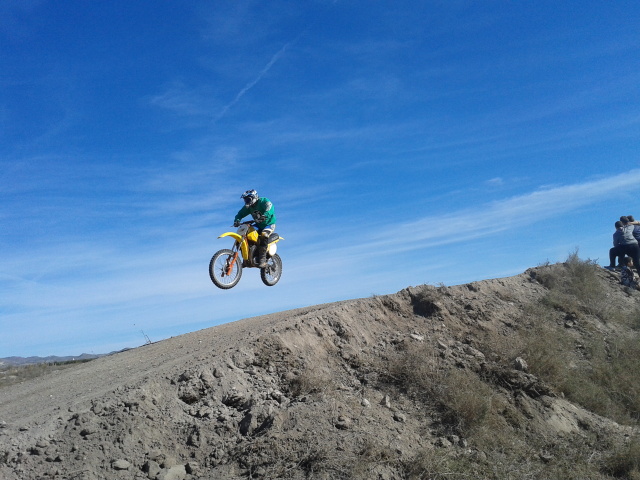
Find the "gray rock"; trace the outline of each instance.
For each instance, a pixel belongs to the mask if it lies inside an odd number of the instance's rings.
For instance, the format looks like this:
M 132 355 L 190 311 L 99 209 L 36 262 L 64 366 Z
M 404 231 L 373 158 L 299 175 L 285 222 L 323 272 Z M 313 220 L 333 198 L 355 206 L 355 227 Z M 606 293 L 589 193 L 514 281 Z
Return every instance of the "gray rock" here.
M 407 422 L 406 421 L 406 416 L 403 414 L 399 412 L 395 412 L 393 416 L 393 419 L 398 422 L 403 423 Z
M 198 463 L 197 462 L 191 461 L 192 462 L 188 462 L 185 466 L 186 472 L 190 475 L 198 475 L 200 471 L 200 467 Z
M 157 462 L 153 460 L 148 460 L 143 466 L 143 472 L 147 473 L 148 478 L 153 479 L 155 479 L 157 476 L 161 471 L 162 470 Z
M 526 372 L 528 371 L 528 365 L 526 361 L 520 357 L 517 357 L 514 362 L 514 366 L 516 370 Z
M 447 448 L 452 446 L 451 442 L 446 438 L 444 437 L 440 437 L 435 441 L 436 446 L 440 447 Z
M 342 415 L 338 417 L 338 421 L 335 423 L 335 427 L 342 430 L 345 430 L 350 428 L 352 424 L 352 420 L 349 418 Z
M 163 471 L 157 476 L 158 480 L 184 480 L 187 474 L 186 470 L 185 465 L 175 465 L 167 470 Z
M 112 467 L 116 470 L 127 470 L 130 468 L 131 464 L 127 460 L 121 459 L 117 459 L 119 460 L 114 461 L 112 465 Z

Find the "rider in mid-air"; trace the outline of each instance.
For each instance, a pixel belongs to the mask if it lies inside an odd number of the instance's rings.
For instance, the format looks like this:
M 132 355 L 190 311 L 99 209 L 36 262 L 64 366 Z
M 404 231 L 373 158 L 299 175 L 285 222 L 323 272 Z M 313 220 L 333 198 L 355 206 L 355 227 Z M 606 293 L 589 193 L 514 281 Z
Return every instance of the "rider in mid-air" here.
M 258 267 L 263 268 L 267 265 L 266 254 L 269 236 L 275 231 L 276 217 L 274 207 L 270 200 L 264 197 L 259 197 L 256 190 L 249 190 L 240 195 L 245 204 L 237 213 L 234 220 L 234 227 L 239 226 L 242 219 L 250 214 L 256 224 L 259 236 L 258 247 Z

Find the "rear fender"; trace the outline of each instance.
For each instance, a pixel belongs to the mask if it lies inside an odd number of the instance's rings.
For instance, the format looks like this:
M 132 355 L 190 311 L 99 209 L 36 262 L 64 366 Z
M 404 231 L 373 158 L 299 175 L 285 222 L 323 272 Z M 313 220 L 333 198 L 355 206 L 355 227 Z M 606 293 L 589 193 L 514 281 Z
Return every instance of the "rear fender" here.
M 277 234 L 275 233 L 269 237 L 268 252 L 269 256 L 273 256 L 276 253 L 277 249 L 277 245 L 276 245 L 279 241 L 285 239 Z

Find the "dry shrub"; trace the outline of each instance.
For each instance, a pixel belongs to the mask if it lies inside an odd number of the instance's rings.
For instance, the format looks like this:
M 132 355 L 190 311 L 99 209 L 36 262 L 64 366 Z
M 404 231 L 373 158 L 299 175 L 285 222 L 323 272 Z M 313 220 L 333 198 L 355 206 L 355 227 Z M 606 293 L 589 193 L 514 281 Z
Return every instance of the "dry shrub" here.
M 493 393 L 492 389 L 473 372 L 467 370 L 451 369 L 448 374 L 443 397 L 440 400 L 443 406 L 445 423 L 455 426 L 460 432 L 469 432 L 484 422 L 488 413 Z
M 440 413 L 444 426 L 448 429 L 460 432 L 467 432 L 483 422 L 489 409 L 492 393 L 491 388 L 478 377 L 474 372 L 449 366 L 431 350 L 422 345 L 410 345 L 389 363 L 389 375 L 396 385 L 413 397 L 430 407 L 435 406 Z
M 587 372 L 581 385 L 577 385 L 571 391 L 571 396 L 585 407 L 601 415 L 606 416 L 620 423 L 637 423 L 640 419 L 640 380 L 637 374 L 640 368 L 640 347 L 636 339 L 623 338 L 610 341 L 607 349 L 602 348 L 592 360 L 592 369 Z
M 551 322 L 539 322 L 528 328 L 520 330 L 520 343 L 517 351 L 510 352 L 512 356 L 519 355 L 526 359 L 530 372 L 563 393 L 572 401 L 597 414 L 610 418 L 619 423 L 637 423 L 640 419 L 640 380 L 636 372 L 640 370 L 640 345 L 635 338 L 604 337 L 598 332 L 581 336 L 581 348 L 576 352 L 576 343 L 566 332 L 564 327 Z
M 319 367 L 313 366 L 302 369 L 300 373 L 289 380 L 288 385 L 290 394 L 296 397 L 311 395 L 323 394 L 335 388 L 334 382 L 329 374 Z
M 237 462 L 241 468 L 245 469 L 247 478 L 267 478 L 298 479 L 301 470 L 307 478 L 313 478 L 320 472 L 332 470 L 339 467 L 339 463 L 328 447 L 312 434 L 306 434 L 298 438 L 275 437 L 265 436 L 254 439 L 250 442 L 239 444 L 230 454 L 231 459 Z M 331 478 L 345 478 L 344 475 L 336 475 Z
M 616 478 L 623 478 L 631 480 L 640 480 L 640 442 L 638 438 L 632 438 L 626 445 L 620 446 L 613 451 L 608 457 L 604 459 L 603 472 Z
M 530 372 L 556 387 L 560 387 L 565 384 L 567 377 L 571 372 L 569 355 L 575 347 L 568 336 L 559 333 L 553 324 L 538 323 L 530 328 L 521 330 L 521 337 L 523 341 L 521 356 L 527 361 Z
M 422 289 L 412 296 L 413 309 L 415 314 L 425 317 L 431 317 L 440 313 L 442 309 L 438 302 L 441 299 L 443 287 L 436 287 L 429 285 L 421 286 Z
M 378 478 L 377 471 L 385 469 L 394 470 L 400 465 L 398 458 L 398 454 L 393 451 L 391 447 L 387 446 L 383 446 L 370 439 L 366 439 L 363 446 L 359 451 L 355 459 L 350 462 L 349 474 L 349 478 L 355 480 L 368 480 L 372 478 Z
M 626 316 L 622 314 L 620 308 L 607 297 L 607 288 L 598 275 L 600 269 L 597 262 L 589 259 L 583 260 L 579 258 L 577 249 L 568 256 L 561 268 L 547 265 L 539 267 L 535 278 L 549 290 L 542 302 L 551 307 L 576 316 L 584 314 L 592 314 L 604 321 L 615 321 L 622 322 L 626 320 Z
M 479 469 L 482 467 L 471 457 L 463 457 L 456 455 L 453 451 L 429 448 L 418 452 L 415 456 L 405 463 L 404 473 L 407 480 L 421 480 L 425 479 L 434 480 L 444 480 L 474 478 L 481 478 Z

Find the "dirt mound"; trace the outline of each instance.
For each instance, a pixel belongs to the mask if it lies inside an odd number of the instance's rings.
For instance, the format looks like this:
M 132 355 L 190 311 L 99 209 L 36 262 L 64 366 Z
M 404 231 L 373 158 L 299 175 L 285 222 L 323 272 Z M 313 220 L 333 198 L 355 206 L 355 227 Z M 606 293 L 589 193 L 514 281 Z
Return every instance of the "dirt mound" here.
M 317 306 L 248 319 L 184 335 L 103 358 L 0 390 L 0 478 L 8 480 L 44 478 L 60 479 L 363 478 L 369 479 L 432 478 L 525 478 L 561 478 L 616 478 L 637 473 L 635 446 L 636 404 L 619 400 L 632 385 L 608 385 L 611 399 L 588 380 L 617 358 L 613 348 L 623 349 L 617 339 L 635 339 L 639 294 L 619 287 L 616 275 L 574 258 L 570 263 L 538 267 L 517 276 L 451 287 L 416 286 L 394 294 Z M 566 286 L 588 293 L 586 299 Z

